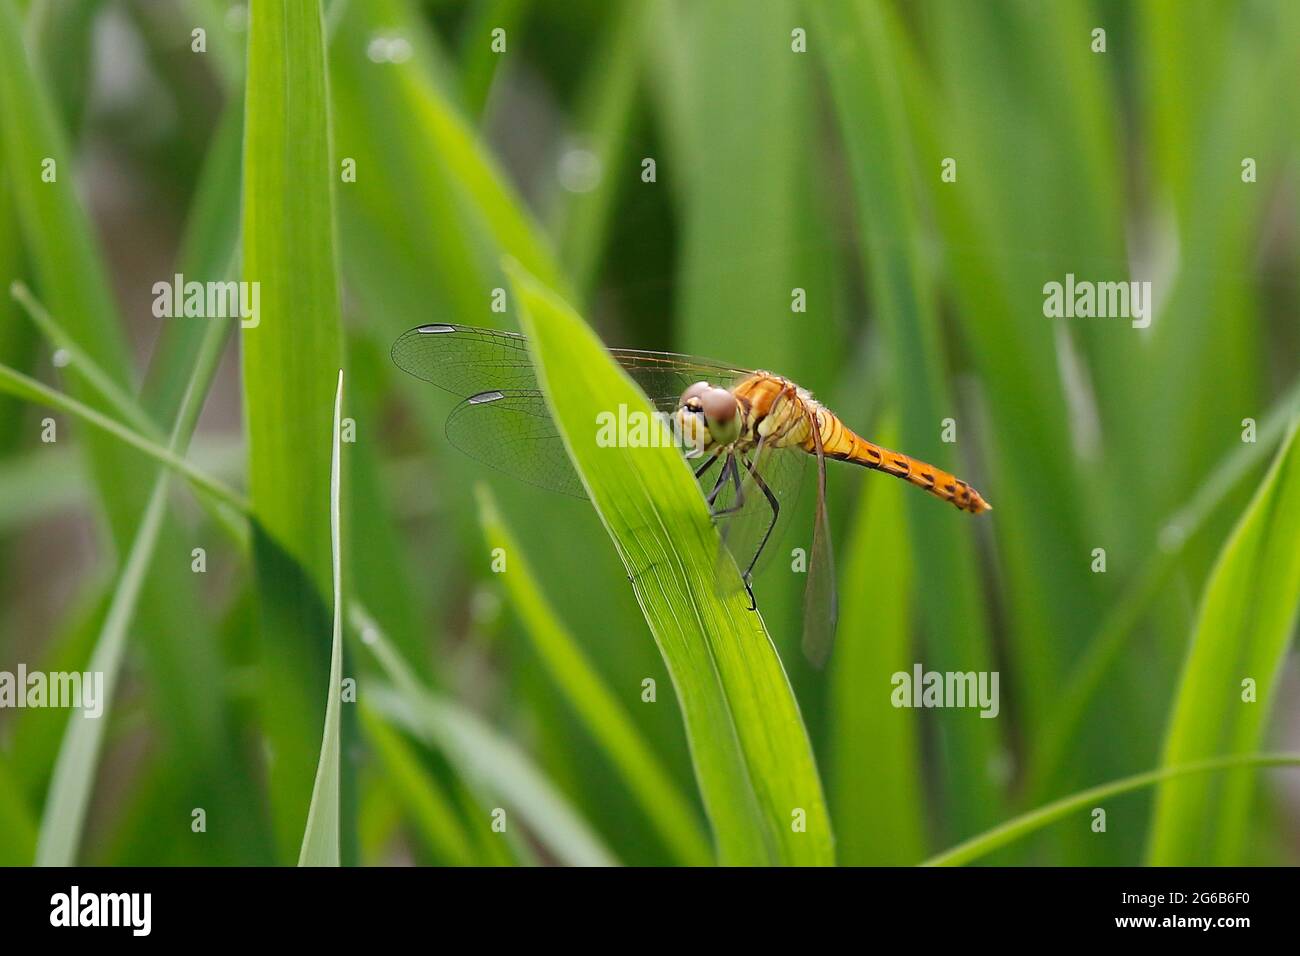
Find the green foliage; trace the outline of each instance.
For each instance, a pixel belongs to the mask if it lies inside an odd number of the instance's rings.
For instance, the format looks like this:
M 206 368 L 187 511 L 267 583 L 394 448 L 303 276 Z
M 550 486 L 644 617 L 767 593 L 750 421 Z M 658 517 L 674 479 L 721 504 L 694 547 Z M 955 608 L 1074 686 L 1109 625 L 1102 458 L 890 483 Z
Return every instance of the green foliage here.
M 833 840 L 810 744 L 786 677 L 760 616 L 749 610 L 740 587 L 719 596 L 713 581 L 721 543 L 681 453 L 666 442 L 662 447 L 624 448 L 599 446 L 591 408 L 625 406 L 649 416 L 652 408 L 574 311 L 516 265 L 508 271 L 540 380 L 571 457 L 613 541 L 674 682 L 692 749 L 697 778 L 712 825 L 720 863 L 823 864 L 831 862 Z
M 323 601 L 330 590 L 330 435 L 324 425 L 337 370 L 343 365 L 333 197 L 335 173 L 330 146 L 324 27 L 318 4 L 269 4 L 256 4 L 250 11 L 243 171 L 242 279 L 260 286 L 260 318 L 241 331 L 243 400 L 248 438 L 248 479 L 253 521 L 253 550 L 261 636 L 264 725 L 274 756 L 270 769 L 270 790 L 278 845 L 289 859 L 301 842 L 316 767 L 328 654 L 322 653 L 329 627 Z
M 1269 753 L 1300 604 L 1300 337 L 1296 239 L 1300 4 L 1153 0 L 1124 4 L 863 0 L 632 0 L 595 4 L 256 1 L 243 21 L 221 0 L 129 5 L 0 1 L 0 289 L 0 455 L 0 669 L 101 670 L 111 699 L 101 720 L 54 708 L 0 711 L 0 864 L 535 864 L 1294 863 L 1294 815 L 1271 784 L 1296 756 Z M 976 485 L 997 509 L 973 519 L 894 479 L 832 462 L 829 500 L 842 609 L 836 652 L 823 674 L 800 659 L 800 549 L 810 549 L 810 483 L 756 585 L 761 614 L 714 588 L 719 536 L 676 450 L 597 447 L 594 412 L 648 406 L 601 344 L 681 350 L 791 376 L 868 438 L 946 467 Z M 565 500 L 510 481 L 455 452 L 442 431 L 451 403 L 393 368 L 388 348 L 402 330 L 431 321 L 525 331 L 553 416 L 591 501 Z M 151 289 L 179 272 L 188 280 L 259 282 L 260 323 L 238 332 L 230 319 L 151 315 Z M 1152 323 L 1045 316 L 1044 285 L 1071 275 L 1091 281 L 1151 280 Z M 1000 673 L 1000 713 L 894 707 L 892 677 L 920 663 L 927 670 Z M 98 96 L 95 35 L 107 15 L 141 55 L 115 96 Z M 1115 840 L 1090 832 L 1087 810 L 1104 803 Z M 188 50 L 194 25 L 207 30 L 208 53 Z M 340 700 L 342 676 L 358 679 L 357 703 Z M 207 833 L 190 832 L 193 808 L 207 809 Z
M 1222 551 L 1207 584 L 1171 714 L 1163 758 L 1166 767 L 1224 753 L 1233 754 L 1254 750 L 1261 744 L 1268 717 L 1278 705 L 1281 673 L 1300 607 L 1300 446 L 1294 426 L 1261 486 Z M 1214 865 L 1237 865 L 1242 859 L 1254 781 L 1251 773 L 1240 771 L 1216 780 L 1182 780 L 1162 784 L 1155 807 L 1149 860 L 1156 865 L 1178 865 L 1199 861 L 1208 846 Z

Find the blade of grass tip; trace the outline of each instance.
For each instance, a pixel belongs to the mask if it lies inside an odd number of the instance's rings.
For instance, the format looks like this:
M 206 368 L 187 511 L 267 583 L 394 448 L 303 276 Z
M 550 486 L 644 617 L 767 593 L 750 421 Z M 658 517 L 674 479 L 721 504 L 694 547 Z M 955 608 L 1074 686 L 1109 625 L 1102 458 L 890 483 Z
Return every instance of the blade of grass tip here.
M 298 857 L 316 772 L 323 697 L 330 678 L 324 665 L 332 572 L 330 531 L 321 517 L 329 506 L 330 439 L 323 428 L 310 427 L 333 397 L 328 370 L 344 367 L 334 221 L 334 181 L 339 174 L 331 159 L 331 126 L 324 30 L 320 2 L 250 4 L 243 155 L 242 278 L 259 291 L 258 316 L 241 328 L 241 349 L 260 650 L 262 690 L 260 719 L 273 758 L 268 765 L 268 789 L 279 856 L 287 862 Z
M 40 826 L 36 858 L 37 865 L 64 866 L 75 864 L 110 710 L 132 620 L 164 519 L 170 470 L 162 467 L 157 473 L 141 522 L 132 542 L 87 667 L 89 674 L 102 676 L 102 686 L 97 688 L 98 714 L 91 716 L 83 709 L 70 715 L 53 769 Z M 215 371 L 223 337 L 218 327 L 211 327 L 178 415 L 166 452 L 173 460 L 184 461 L 175 452 L 184 449 L 193 431 Z
M 520 816 L 536 838 L 558 860 L 569 865 L 592 866 L 617 865 L 617 860 L 553 784 L 521 751 L 468 710 L 425 688 L 372 619 L 353 601 L 350 620 L 361 641 L 383 669 L 394 688 L 366 688 L 366 697 L 379 713 L 390 719 L 396 720 L 439 749 L 473 789 L 501 800 Z
M 24 399 L 74 416 L 130 445 L 150 458 L 183 476 L 198 488 L 217 498 L 239 513 L 246 514 L 250 510 L 247 502 L 240 494 L 196 467 L 169 447 L 164 447 L 142 436 L 114 419 L 7 366 L 0 364 L 0 390 Z
M 1250 751 L 1258 746 L 1277 700 L 1283 666 L 1300 605 L 1300 424 L 1297 420 L 1256 493 L 1222 550 L 1206 586 L 1172 710 L 1162 760 L 1165 765 L 1185 764 L 1197 758 Z M 1202 780 L 1163 784 L 1154 807 L 1148 858 L 1153 865 L 1239 865 L 1246 836 L 1253 782 L 1250 774 L 1231 774 L 1215 789 Z
M 1284 767 L 1300 767 L 1300 754 L 1284 753 L 1259 753 L 1224 757 L 1149 771 L 1075 793 L 1008 821 L 925 861 L 924 866 L 959 866 L 986 855 L 1079 810 L 1088 810 L 1107 799 L 1167 781 L 1222 771 L 1253 768 Z
M 515 35 L 514 27 L 523 20 L 528 4 L 523 0 L 489 0 L 475 5 L 467 17 L 459 39 L 459 59 L 460 87 L 468 112 L 473 116 L 481 116 L 487 103 L 494 78 L 503 58 L 493 49 L 492 31 L 499 28 L 506 31 L 508 38 Z
M 633 590 L 673 680 L 684 719 L 696 775 L 722 863 L 833 864 L 834 854 L 830 822 L 808 735 L 785 672 L 760 614 L 751 611 L 740 587 L 720 596 L 714 584 L 721 541 L 679 448 L 674 448 L 647 401 L 576 312 L 515 262 L 505 264 L 544 395 L 571 458 L 631 580 Z M 643 416 L 664 440 L 650 447 L 609 447 L 599 439 L 594 410 L 618 410 L 625 406 L 632 415 Z
M 603 749 L 656 829 L 681 862 L 698 866 L 712 864 L 713 856 L 708 838 L 698 824 L 694 810 L 680 792 L 636 726 L 556 614 L 535 579 L 525 553 L 506 526 L 486 485 L 476 485 L 481 521 L 489 548 L 502 548 L 510 563 L 503 577 L 509 595 L 525 625 L 525 630 L 547 671 L 568 702 Z
M 342 421 L 343 372 L 340 368 L 333 417 L 333 438 L 330 474 L 330 523 L 334 604 L 330 678 L 320 756 L 298 862 L 298 866 L 338 866 L 340 862 L 339 822 L 340 720 L 342 669 L 342 567 L 340 537 L 340 448 Z

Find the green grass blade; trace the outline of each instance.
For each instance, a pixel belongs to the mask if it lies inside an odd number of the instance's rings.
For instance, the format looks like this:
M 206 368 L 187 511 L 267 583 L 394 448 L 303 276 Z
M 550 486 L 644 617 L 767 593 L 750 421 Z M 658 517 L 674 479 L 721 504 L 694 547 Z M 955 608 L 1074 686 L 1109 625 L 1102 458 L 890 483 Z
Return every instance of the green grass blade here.
M 75 864 L 110 711 L 110 707 L 126 647 L 127 635 L 165 513 L 168 472 L 162 471 L 156 481 L 142 521 L 129 551 L 107 616 L 87 668 L 91 674 L 103 674 L 103 714 L 92 718 L 80 710 L 72 712 L 55 763 L 42 817 L 35 863 L 40 866 L 69 866 Z
M 0 752 L 0 832 L 4 837 L 0 842 L 0 867 L 29 866 L 35 856 L 37 841 L 37 826 L 21 788 L 19 779 L 13 771 L 7 754 Z
M 1189 764 L 1160 768 L 1078 792 L 1006 822 L 925 861 L 926 866 L 958 866 L 986 855 L 1079 810 L 1089 809 L 1110 798 L 1157 784 L 1216 772 L 1271 767 L 1300 767 L 1300 754 L 1248 754 L 1217 758 Z
M 141 435 L 155 441 L 161 440 L 161 434 L 155 423 L 141 409 L 130 393 L 112 378 L 38 302 L 24 283 L 16 281 L 10 285 L 11 295 L 21 306 L 36 327 L 55 348 L 64 350 L 71 360 L 69 364 L 83 377 L 92 389 L 107 401 L 114 411 Z
M 589 150 L 600 164 L 600 177 L 592 190 L 567 195 L 562 202 L 556 228 L 560 257 L 577 291 L 585 299 L 591 292 L 619 194 L 630 179 L 619 172 L 629 163 L 630 138 L 635 114 L 638 83 L 642 72 L 644 39 L 651 6 L 637 0 L 624 0 L 611 12 L 610 25 L 600 54 L 593 62 L 575 108 L 574 125 L 580 148 Z
M 325 429 L 316 426 L 321 409 L 330 407 L 334 371 L 343 366 L 338 282 L 335 265 L 333 182 L 338 173 L 331 156 L 324 30 L 319 2 L 273 2 L 250 7 L 244 135 L 242 238 L 243 280 L 260 286 L 260 323 L 242 329 L 243 387 L 249 461 L 249 491 L 254 519 L 254 557 L 264 681 L 262 720 L 272 751 L 268 784 L 276 839 L 282 859 L 297 859 L 317 764 L 317 741 L 328 679 L 324 638 L 330 627 L 325 601 L 331 585 L 331 532 L 321 517 L 328 513 L 331 442 Z
M 194 486 L 219 499 L 235 510 L 245 514 L 249 509 L 247 502 L 236 492 L 217 479 L 210 476 L 168 447 L 164 447 L 138 434 L 126 426 L 86 405 L 4 365 L 0 365 L 0 390 L 31 402 L 70 414 L 130 445 L 154 460 L 188 479 Z
M 1257 747 L 1277 702 L 1282 668 L 1300 606 L 1300 439 L 1300 425 L 1294 425 L 1268 473 L 1222 551 L 1206 586 L 1170 719 L 1163 756 L 1165 765 L 1183 764 L 1202 757 L 1245 752 Z M 1249 774 L 1230 774 L 1215 788 L 1200 780 L 1168 783 L 1160 787 L 1154 809 L 1148 859 L 1155 865 L 1240 864 L 1253 782 Z M 1253 680 L 1256 691 L 1248 700 L 1242 682 Z
M 23 46 L 24 26 L 11 0 L 0 0 L 0 142 L 25 246 L 39 292 L 52 313 L 60 316 L 77 343 L 124 388 L 132 381 L 127 345 L 113 301 L 112 289 L 88 217 L 78 201 L 71 151 L 53 104 L 48 82 L 42 77 Z M 123 554 L 135 536 L 151 483 L 147 466 L 102 433 L 90 433 L 86 442 L 90 467 L 117 550 Z M 70 377 L 69 394 L 103 411 L 108 407 L 79 376 Z M 41 181 L 47 159 L 54 161 L 55 182 Z
M 128 635 L 164 520 L 170 470 L 159 469 L 140 525 L 129 550 L 86 670 L 104 674 L 100 716 L 91 718 L 79 710 L 70 715 L 57 756 L 42 815 L 36 858 L 37 865 L 66 866 L 75 862 Z M 176 452 L 185 448 L 193 431 L 215 371 L 225 336 L 219 325 L 211 325 L 166 450 L 176 461 L 183 461 Z
M 365 298 L 376 323 L 384 321 L 394 334 L 437 313 L 446 320 L 482 324 L 500 319 L 486 305 L 490 289 L 504 283 L 498 266 L 501 253 L 508 253 L 558 288 L 563 282 L 548 241 L 488 151 L 476 140 L 472 129 L 433 79 L 439 71 L 422 18 L 409 0 L 375 0 L 347 5 L 331 48 L 332 94 L 337 120 L 339 154 L 357 160 L 358 180 L 341 188 L 340 212 L 349 276 Z M 368 57 L 368 43 L 375 34 L 408 38 L 413 53 L 407 62 L 376 65 Z M 412 246 L 425 252 L 420 258 L 408 255 Z M 391 196 L 402 195 L 406 200 L 395 208 Z
M 843 568 L 840 630 L 850 638 L 840 641 L 830 663 L 833 772 L 829 789 L 838 840 L 838 861 L 846 865 L 911 865 L 923 858 L 925 850 L 925 796 L 919 763 L 920 733 L 915 710 L 890 705 L 891 676 L 898 671 L 910 672 L 916 657 L 911 602 L 914 574 L 911 556 L 895 546 L 908 539 L 904 496 L 908 491 L 901 482 L 863 481 L 857 517 L 846 541 L 847 559 Z M 890 448 L 896 429 L 883 426 L 879 440 Z
M 393 689 L 365 687 L 366 697 L 379 713 L 402 724 L 439 749 L 475 789 L 505 801 L 509 809 L 523 819 L 533 833 L 559 861 L 573 865 L 615 865 L 617 861 L 555 787 L 522 752 L 469 711 L 423 687 L 408 664 L 398 654 L 376 624 L 354 605 L 351 619 L 365 647 L 373 654 L 393 685 Z
M 964 420 L 945 374 L 945 347 L 940 331 L 936 294 L 914 239 L 922 233 L 913 182 L 913 159 L 896 62 L 898 58 L 880 8 L 868 3 L 839 2 L 816 6 L 833 96 L 852 171 L 869 286 L 896 364 L 895 383 L 907 383 L 908 398 L 900 406 L 900 436 L 908 453 L 958 473 L 951 445 L 940 440 L 940 423 L 949 415 Z M 971 519 L 918 494 L 906 496 L 914 565 L 926 571 L 918 577 L 926 667 L 942 671 L 991 671 L 992 658 L 974 546 L 974 528 Z M 994 822 L 1002 797 L 990 771 L 1001 747 L 996 720 L 969 720 L 967 713 L 939 712 L 932 716 L 940 734 L 944 813 L 955 835 L 973 832 Z
M 329 687 L 320 755 L 299 858 L 299 866 L 336 866 L 340 865 L 339 814 L 340 742 L 341 738 L 340 714 L 342 687 L 342 563 L 340 539 L 340 450 L 342 423 L 343 373 L 340 369 L 334 408 L 332 449 L 330 473 L 330 513 L 332 572 L 334 603 Z
M 787 678 L 760 616 L 749 611 L 740 588 L 721 598 L 713 585 L 720 542 L 701 496 L 679 451 L 672 448 L 604 448 L 597 445 L 596 410 L 627 408 L 648 415 L 651 406 L 574 310 L 514 264 L 509 267 L 515 299 L 544 391 L 572 459 L 633 581 L 634 591 L 675 683 L 700 788 L 722 863 L 831 864 L 834 842 L 809 740 Z
M 460 824 L 460 816 L 453 799 L 422 765 L 404 737 L 383 720 L 374 709 L 362 702 L 360 706 L 361 724 L 385 770 L 385 780 L 407 811 L 421 836 L 442 862 L 465 866 L 475 864 L 474 849 Z
M 1071 671 L 1046 718 L 1047 728 L 1041 735 L 1030 761 L 1024 791 L 1032 798 L 1042 796 L 1064 758 L 1105 675 L 1128 644 L 1129 638 L 1165 582 L 1177 567 L 1188 542 L 1194 539 L 1241 481 L 1279 445 L 1291 423 L 1300 413 L 1300 382 L 1296 383 L 1271 407 L 1260 422 L 1256 442 L 1244 443 L 1222 458 L 1185 505 L 1163 523 L 1159 547 L 1133 579 L 1123 595 L 1113 603 Z
M 713 862 L 712 850 L 691 806 L 677 788 L 634 723 L 558 617 L 536 581 L 525 554 L 505 524 L 486 485 L 478 485 L 480 516 L 489 548 L 502 548 L 509 563 L 502 578 L 534 647 L 551 678 L 624 779 L 632 796 L 639 802 L 656 829 L 681 862 L 693 865 L 707 865 Z

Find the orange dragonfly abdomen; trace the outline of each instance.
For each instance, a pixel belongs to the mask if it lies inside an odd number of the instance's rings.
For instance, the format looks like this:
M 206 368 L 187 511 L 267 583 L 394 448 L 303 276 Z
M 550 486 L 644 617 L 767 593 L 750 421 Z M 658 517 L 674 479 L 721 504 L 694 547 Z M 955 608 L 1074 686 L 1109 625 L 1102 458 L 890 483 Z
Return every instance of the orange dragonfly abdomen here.
M 818 407 L 814 413 L 819 428 L 823 453 L 826 457 L 851 462 L 899 477 L 954 505 L 964 511 L 975 514 L 990 510 L 992 506 L 968 483 L 948 472 L 915 458 L 881 447 L 858 436 L 833 413 L 824 407 Z M 800 446 L 806 451 L 815 454 L 815 437 L 810 431 Z

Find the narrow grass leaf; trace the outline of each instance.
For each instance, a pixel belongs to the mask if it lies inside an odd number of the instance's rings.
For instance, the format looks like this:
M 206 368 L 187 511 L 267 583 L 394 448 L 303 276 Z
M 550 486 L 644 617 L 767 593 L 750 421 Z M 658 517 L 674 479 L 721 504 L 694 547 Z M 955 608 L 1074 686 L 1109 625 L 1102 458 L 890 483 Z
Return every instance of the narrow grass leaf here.
M 501 548 L 508 557 L 508 571 L 502 577 L 510 597 L 525 626 L 530 641 L 551 678 L 623 778 L 631 794 L 680 861 L 692 865 L 709 865 L 713 860 L 708 838 L 700 827 L 694 810 L 672 781 L 640 731 L 558 617 L 536 581 L 526 555 L 505 524 L 486 485 L 478 485 L 480 516 L 489 548 Z
M 0 390 L 34 403 L 72 415 L 130 445 L 150 458 L 187 478 L 193 485 L 219 499 L 238 512 L 248 512 L 249 506 L 240 494 L 201 470 L 170 448 L 157 444 L 102 413 L 7 366 L 0 365 Z
M 419 834 L 441 862 L 457 865 L 472 865 L 476 862 L 473 848 L 461 825 L 459 812 L 452 798 L 430 772 L 420 764 L 418 757 L 404 737 L 363 701 L 360 706 L 361 724 L 384 768 L 384 780 L 405 807 Z
M 590 866 L 616 865 L 617 861 L 560 792 L 522 751 L 468 710 L 425 688 L 373 620 L 354 604 L 351 620 L 361 639 L 393 684 L 392 688 L 366 686 L 364 692 L 371 705 L 387 719 L 393 719 L 439 749 L 475 791 L 503 800 L 556 859 L 569 865 Z M 481 826 L 489 828 L 492 820 L 484 819 Z
M 1078 792 L 1006 822 L 925 861 L 926 866 L 958 866 L 989 854 L 1075 812 L 1085 811 L 1110 798 L 1165 782 L 1219 772 L 1274 767 L 1300 767 L 1300 754 L 1248 754 L 1224 757 L 1150 771 Z
M 69 333 L 121 387 L 129 386 L 132 378 L 123 327 L 114 307 L 112 289 L 87 216 L 76 194 L 72 155 L 48 85 L 23 45 L 24 26 L 12 0 L 0 0 L 0 143 L 25 246 L 41 295 L 52 313 L 61 316 Z M 151 483 L 147 466 L 105 435 L 91 432 L 86 441 L 91 473 L 118 552 L 123 554 L 135 536 Z M 106 412 L 108 406 L 72 368 L 68 388 L 73 397 Z
M 342 650 L 343 602 L 340 512 L 340 449 L 342 426 L 343 374 L 340 369 L 334 408 L 332 449 L 330 473 L 330 516 L 333 594 L 334 598 L 330 675 L 321 750 L 299 858 L 299 866 L 336 866 L 340 865 L 339 814 L 340 742 L 341 738 L 340 713 L 342 690 Z
M 42 814 L 36 859 L 37 865 L 66 866 L 75 864 L 98 765 L 112 702 L 133 619 L 165 515 L 170 470 L 161 467 L 157 472 L 144 515 L 124 563 L 86 671 L 104 676 L 97 703 L 99 712 L 92 717 L 83 709 L 71 713 L 57 755 Z M 219 325 L 210 325 L 205 345 L 182 403 L 166 453 L 177 462 L 196 425 L 203 400 L 212 381 L 224 336 Z
M 322 699 L 327 685 L 325 637 L 331 630 L 324 597 L 331 588 L 331 544 L 328 523 L 331 441 L 319 424 L 321 410 L 330 407 L 334 371 L 343 365 L 338 281 L 335 262 L 334 183 L 338 173 L 331 154 L 324 29 L 319 2 L 266 2 L 250 6 L 244 133 L 242 236 L 243 279 L 260 289 L 259 320 L 242 328 L 243 387 L 249 463 L 249 490 L 254 520 L 253 546 L 263 668 L 262 724 L 270 745 L 269 790 L 277 845 L 283 860 L 297 859 L 317 765 L 317 740 L 323 717 Z
M 849 639 L 840 641 L 830 664 L 833 771 L 830 775 L 830 797 L 838 839 L 838 861 L 845 865 L 911 865 L 922 859 L 925 851 L 925 796 L 919 763 L 920 733 L 915 709 L 891 706 L 891 677 L 898 672 L 910 673 L 916 654 L 913 638 L 914 617 L 911 600 L 915 572 L 910 554 L 896 545 L 908 539 L 904 496 L 908 491 L 901 482 L 873 481 L 869 475 L 862 485 L 857 517 L 846 541 L 840 626 Z M 880 441 L 892 448 L 896 430 L 890 425 L 881 428 Z
M 516 265 L 507 267 L 542 387 L 572 459 L 632 581 L 634 591 L 671 674 L 683 712 L 698 783 L 712 826 L 721 863 L 832 864 L 833 837 L 810 743 L 787 678 L 760 615 L 749 610 L 740 588 L 720 597 L 714 585 L 720 540 L 680 451 L 669 446 L 629 448 L 602 447 L 597 443 L 596 410 L 628 407 L 630 414 L 651 414 L 646 398 L 608 355 L 598 339 L 570 307 Z
M 1164 765 L 1178 765 L 1203 757 L 1246 752 L 1258 747 L 1270 715 L 1278 706 L 1281 672 L 1300 606 L 1300 439 L 1300 425 L 1295 425 L 1220 555 L 1206 587 L 1170 719 L 1163 756 Z M 1253 784 L 1250 774 L 1231 774 L 1213 782 L 1201 780 L 1165 783 L 1159 790 L 1153 814 L 1148 860 L 1155 865 L 1233 865 L 1241 863 Z
M 949 470 L 961 471 L 953 460 L 952 445 L 941 441 L 938 424 L 959 411 L 944 370 L 946 349 L 940 331 L 935 291 L 916 243 L 921 230 L 912 174 L 913 160 L 894 48 L 881 8 L 866 3 L 838 2 L 816 7 L 817 21 L 826 37 L 826 63 L 837 114 L 851 164 L 869 288 L 884 325 L 895 364 L 894 381 L 907 384 L 908 399 L 900 405 L 900 434 L 906 451 Z M 993 663 L 970 518 L 939 507 L 922 495 L 906 496 L 914 566 L 926 569 L 919 577 L 926 667 L 953 672 L 990 671 Z M 1002 797 L 990 771 L 1002 746 L 993 720 L 967 719 L 967 714 L 949 712 L 936 715 L 942 755 L 940 762 L 946 818 L 956 834 L 974 832 L 995 820 Z M 989 497 L 1001 509 L 996 494 Z

